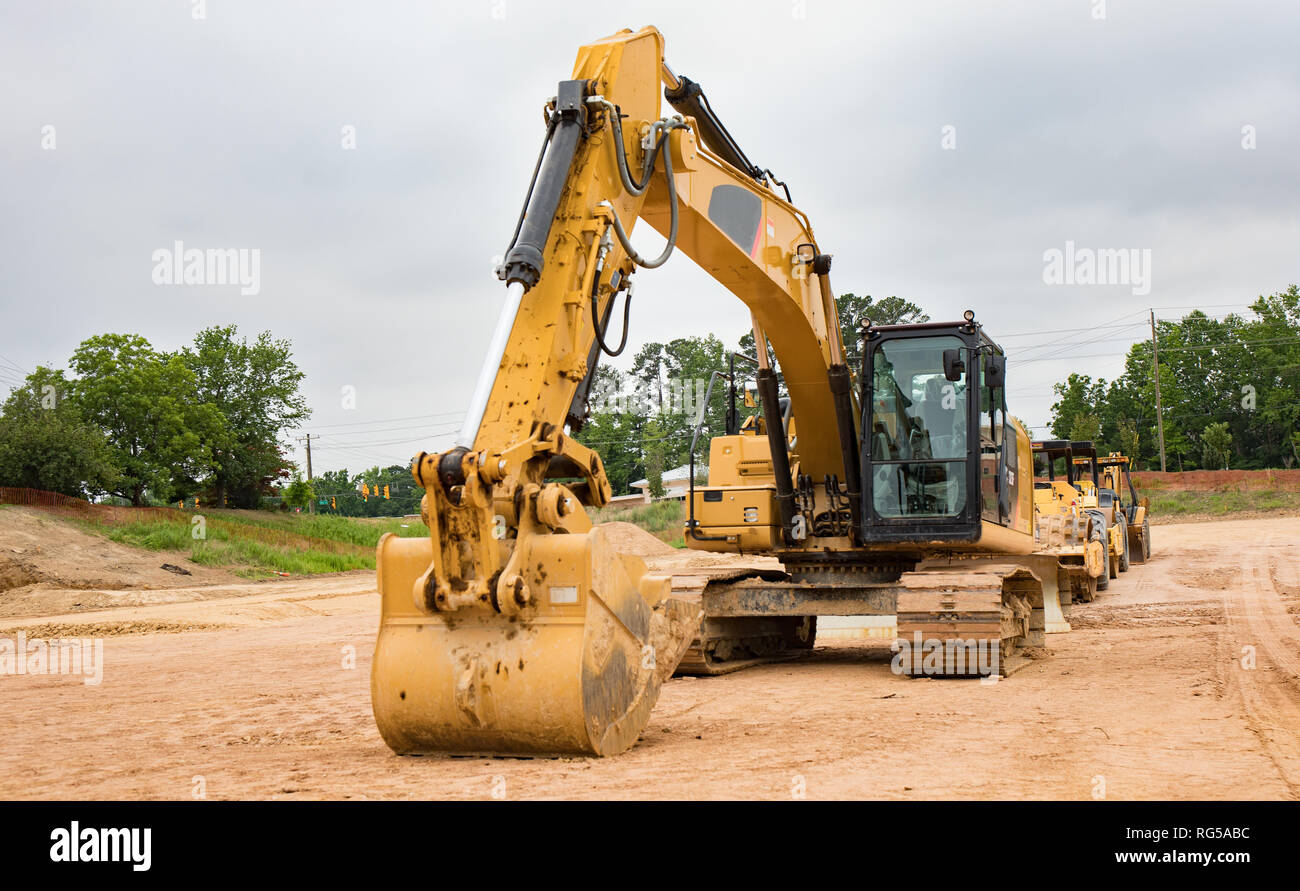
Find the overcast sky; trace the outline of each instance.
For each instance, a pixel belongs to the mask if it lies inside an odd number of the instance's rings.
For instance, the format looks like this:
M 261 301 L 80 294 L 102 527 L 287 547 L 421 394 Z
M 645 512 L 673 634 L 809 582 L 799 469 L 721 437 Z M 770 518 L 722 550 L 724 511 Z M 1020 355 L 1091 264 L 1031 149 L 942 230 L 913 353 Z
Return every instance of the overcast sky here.
M 971 307 L 1010 354 L 1010 411 L 1038 425 L 1048 420 L 1052 384 L 1073 370 L 1112 378 L 1129 343 L 1145 336 L 1146 308 L 1171 318 L 1196 305 L 1220 315 L 1300 280 L 1300 7 L 1276 2 L 1143 2 L 1089 1 L 833 3 L 828 0 L 555 3 L 491 0 L 432 2 L 209 0 L 198 20 L 192 0 L 69 3 L 7 1 L 0 11 L 0 382 L 42 363 L 62 366 L 81 339 L 105 331 L 140 332 L 159 349 L 177 349 L 210 323 L 292 339 L 313 411 L 314 471 L 406 462 L 417 449 L 445 447 L 467 404 L 505 288 L 491 273 L 515 222 L 542 133 L 540 105 L 570 73 L 578 46 L 625 27 L 659 26 L 673 69 L 699 82 L 749 157 L 786 180 L 834 263 L 835 290 L 908 297 L 942 320 Z M 639 274 L 630 356 L 640 342 L 713 332 L 731 343 L 749 327 L 745 307 L 679 253 L 662 269 Z M 188 247 L 260 249 L 261 293 L 244 296 L 237 285 L 155 285 L 153 252 L 179 241 Z M 1044 251 L 1077 247 L 1151 251 L 1150 293 L 1130 284 L 1045 284 Z M 655 253 L 663 241 L 642 226 L 633 240 Z M 1083 359 L 1032 361 L 1102 336 L 1072 350 Z M 342 408 L 342 387 L 355 387 L 356 408 Z M 355 151 L 342 148 L 343 127 L 355 127 Z

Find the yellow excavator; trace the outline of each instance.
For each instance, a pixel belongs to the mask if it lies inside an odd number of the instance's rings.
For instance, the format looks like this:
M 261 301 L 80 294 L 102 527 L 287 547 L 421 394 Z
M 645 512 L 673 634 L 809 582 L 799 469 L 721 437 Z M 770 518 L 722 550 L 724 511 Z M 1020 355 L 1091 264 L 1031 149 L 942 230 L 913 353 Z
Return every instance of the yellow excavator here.
M 1017 650 L 1043 642 L 1044 631 L 1068 630 L 1058 599 L 1059 559 L 1037 536 L 1033 508 L 1033 463 L 1028 436 L 1005 412 L 1005 356 L 970 313 L 955 323 L 863 327 L 864 362 L 854 388 L 828 277 L 832 262 L 782 182 L 742 152 L 696 83 L 666 65 L 662 35 L 651 27 L 618 33 L 580 48 L 572 74 L 546 104 L 546 132 L 521 214 L 499 270 L 507 295 L 456 447 L 412 459 L 429 538 L 384 537 L 377 548 L 381 619 L 372 672 L 372 706 L 382 738 L 399 754 L 441 751 L 611 755 L 635 744 L 665 680 L 682 664 L 706 674 L 811 645 L 816 615 L 898 615 L 897 669 L 908 674 L 996 675 Z M 711 442 L 708 486 L 691 486 L 686 542 L 691 549 L 775 555 L 781 569 L 719 576 L 685 588 L 621 549 L 585 512 L 607 503 L 612 493 L 599 455 L 569 435 L 581 426 L 597 362 L 627 345 L 627 315 L 637 271 L 661 265 L 681 250 L 748 306 L 754 330 L 763 421 Z M 641 257 L 628 238 L 641 219 L 668 241 L 659 257 Z M 614 345 L 615 311 L 622 301 L 622 338 Z

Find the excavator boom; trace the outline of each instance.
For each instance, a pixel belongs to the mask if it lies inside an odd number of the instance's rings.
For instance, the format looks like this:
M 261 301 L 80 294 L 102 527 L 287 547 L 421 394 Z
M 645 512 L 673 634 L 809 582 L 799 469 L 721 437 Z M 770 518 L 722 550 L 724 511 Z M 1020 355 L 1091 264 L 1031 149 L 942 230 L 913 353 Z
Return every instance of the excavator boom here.
M 372 701 L 381 736 L 398 753 L 432 751 L 614 754 L 635 743 L 663 683 L 682 658 L 700 623 L 700 602 L 674 596 L 669 577 L 649 572 L 641 558 L 621 553 L 583 509 L 607 504 L 611 490 L 599 455 L 565 434 L 565 423 L 581 420 L 581 403 L 601 353 L 613 354 L 614 307 L 621 297 L 625 317 L 637 269 L 661 266 L 675 250 L 686 254 L 749 306 L 760 346 L 770 340 L 778 354 L 803 442 L 800 459 L 807 471 L 850 479 L 856 466 L 853 416 L 828 274 L 831 259 L 819 251 L 807 219 L 737 147 L 695 84 L 666 67 L 662 35 L 651 27 L 610 36 L 581 48 L 572 73 L 547 104 L 545 140 L 520 219 L 499 272 L 508 294 L 455 449 L 416 455 L 411 472 L 425 492 L 421 511 L 431 533 L 426 540 L 385 536 L 377 548 L 382 612 L 372 675 Z M 660 258 L 641 257 L 628 237 L 642 218 L 669 240 Z M 793 511 L 789 466 L 777 474 L 777 498 Z M 768 386 L 775 407 L 776 377 L 763 348 L 759 384 Z M 684 114 L 661 113 L 660 86 Z

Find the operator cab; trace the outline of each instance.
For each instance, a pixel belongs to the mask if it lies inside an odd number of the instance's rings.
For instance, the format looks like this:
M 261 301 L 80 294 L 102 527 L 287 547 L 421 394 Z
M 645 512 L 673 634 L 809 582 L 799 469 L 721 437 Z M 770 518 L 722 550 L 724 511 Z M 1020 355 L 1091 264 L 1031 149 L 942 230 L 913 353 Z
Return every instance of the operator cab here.
M 963 322 L 867 326 L 860 379 L 862 488 L 861 528 L 864 541 L 885 542 L 949 541 L 979 542 L 988 524 L 1006 527 L 1019 524 L 1022 512 L 1016 430 L 1005 408 L 1005 356 L 968 311 Z M 1023 479 L 1027 500 L 1032 478 Z

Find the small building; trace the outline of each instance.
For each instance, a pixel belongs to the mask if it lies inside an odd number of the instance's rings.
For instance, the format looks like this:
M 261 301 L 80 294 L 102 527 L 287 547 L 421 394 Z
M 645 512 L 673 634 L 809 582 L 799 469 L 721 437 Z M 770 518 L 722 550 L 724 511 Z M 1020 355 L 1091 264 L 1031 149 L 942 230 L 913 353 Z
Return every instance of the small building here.
M 685 499 L 690 487 L 690 465 L 686 464 L 666 471 L 662 475 L 662 481 L 665 492 L 664 498 Z M 630 488 L 638 490 L 642 493 L 642 499 L 644 503 L 649 503 L 653 500 L 650 494 L 649 483 L 648 479 L 643 478 L 630 484 Z M 706 469 L 697 464 L 696 469 L 697 477 Z

